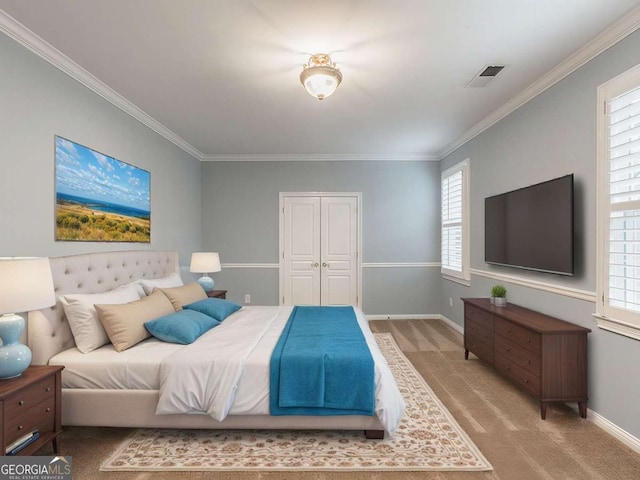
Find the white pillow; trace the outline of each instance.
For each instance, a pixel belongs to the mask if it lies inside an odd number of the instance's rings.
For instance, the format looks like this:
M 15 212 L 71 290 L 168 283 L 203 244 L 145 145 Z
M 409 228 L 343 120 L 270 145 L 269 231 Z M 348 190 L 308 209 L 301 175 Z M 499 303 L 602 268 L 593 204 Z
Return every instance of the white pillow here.
M 168 276 L 160 278 L 152 279 L 140 279 L 139 282 L 143 287 L 147 295 L 149 295 L 153 292 L 154 288 L 164 288 L 179 287 L 184 285 L 182 279 L 178 273 L 173 273 Z
M 69 294 L 60 296 L 59 299 L 62 304 L 76 343 L 77 348 L 83 353 L 88 353 L 108 343 L 109 338 L 98 317 L 94 304 L 123 304 L 141 299 L 139 285 L 129 284 L 116 290 L 95 294 Z

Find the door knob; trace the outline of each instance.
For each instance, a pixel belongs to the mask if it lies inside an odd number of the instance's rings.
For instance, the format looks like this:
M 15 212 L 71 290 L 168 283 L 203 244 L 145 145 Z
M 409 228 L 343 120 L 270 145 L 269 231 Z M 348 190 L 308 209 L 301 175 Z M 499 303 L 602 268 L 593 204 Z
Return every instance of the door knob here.
M 312 263 L 311 266 L 314 267 L 318 267 L 319 263 L 318 265 L 318 262 L 314 262 L 316 263 Z
M 323 267 L 327 267 L 330 265 L 327 263 L 323 262 L 322 265 Z

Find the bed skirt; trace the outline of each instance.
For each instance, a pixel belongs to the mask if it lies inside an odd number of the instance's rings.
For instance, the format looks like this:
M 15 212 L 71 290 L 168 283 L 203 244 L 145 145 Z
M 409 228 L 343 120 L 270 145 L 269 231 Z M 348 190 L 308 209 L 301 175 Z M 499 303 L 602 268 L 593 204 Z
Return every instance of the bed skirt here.
M 92 389 L 66 389 L 62 388 L 62 422 L 64 426 L 92 426 L 156 428 L 219 429 L 280 429 L 303 430 L 365 430 L 384 431 L 383 427 L 376 416 L 280 416 L 258 415 L 230 415 L 220 422 L 207 415 L 193 414 L 155 415 L 159 394 L 158 390 L 114 390 Z

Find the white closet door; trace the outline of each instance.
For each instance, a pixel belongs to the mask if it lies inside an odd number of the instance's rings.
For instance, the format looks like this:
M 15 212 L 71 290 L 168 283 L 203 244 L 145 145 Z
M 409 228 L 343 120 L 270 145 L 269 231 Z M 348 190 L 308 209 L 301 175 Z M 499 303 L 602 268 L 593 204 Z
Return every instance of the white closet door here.
M 319 197 L 286 197 L 284 204 L 284 272 L 285 276 L 284 289 L 284 304 L 291 305 L 320 305 L 320 281 L 320 213 L 321 203 Z
M 321 246 L 320 305 L 357 305 L 357 197 L 336 197 L 321 197 L 321 224 L 320 228 Z

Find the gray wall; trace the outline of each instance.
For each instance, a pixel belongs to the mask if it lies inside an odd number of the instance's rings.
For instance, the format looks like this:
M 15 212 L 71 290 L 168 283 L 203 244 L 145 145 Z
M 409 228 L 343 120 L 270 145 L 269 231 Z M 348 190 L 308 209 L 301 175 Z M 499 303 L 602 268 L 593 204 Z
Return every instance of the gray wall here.
M 466 158 L 471 159 L 471 268 L 512 275 L 593 292 L 596 287 L 596 87 L 635 65 L 640 61 L 640 31 L 637 31 L 445 158 L 441 163 L 442 170 Z M 568 173 L 575 173 L 576 276 L 570 278 L 486 265 L 484 261 L 484 197 L 557 177 Z M 637 367 L 640 363 L 640 342 L 598 329 L 591 315 L 596 311 L 594 303 L 507 283 L 509 301 L 549 314 L 592 329 L 589 339 L 589 407 L 636 437 L 640 437 L 640 384 L 637 380 Z M 463 324 L 463 307 L 459 297 L 488 296 L 494 280 L 474 275 L 469 288 L 444 280 L 440 311 L 458 324 Z M 454 299 L 454 306 L 449 308 L 449 297 Z
M 373 162 L 344 161 L 340 162 L 212 162 L 203 164 L 203 248 L 220 252 L 222 263 L 278 263 L 279 225 L 278 209 L 280 192 L 314 191 L 321 192 L 362 192 L 363 263 L 439 262 L 439 165 L 435 162 Z M 425 314 L 438 313 L 440 284 L 437 267 L 410 267 L 406 268 L 363 268 L 363 310 L 369 314 Z M 252 303 L 278 304 L 278 269 L 225 269 L 215 276 L 218 286 L 229 290 L 229 297 L 240 302 L 246 292 L 252 295 Z
M 101 98 L 5 35 L 0 34 L 0 55 L 2 70 L 0 77 L 0 163 L 1 167 L 0 182 L 0 256 L 32 255 L 37 256 L 52 256 L 110 250 L 141 249 L 176 250 L 180 252 L 181 265 L 188 265 L 191 252 L 200 248 L 201 228 L 200 162 Z M 59 135 L 151 172 L 151 244 L 128 243 L 58 242 L 54 241 L 54 135 Z

